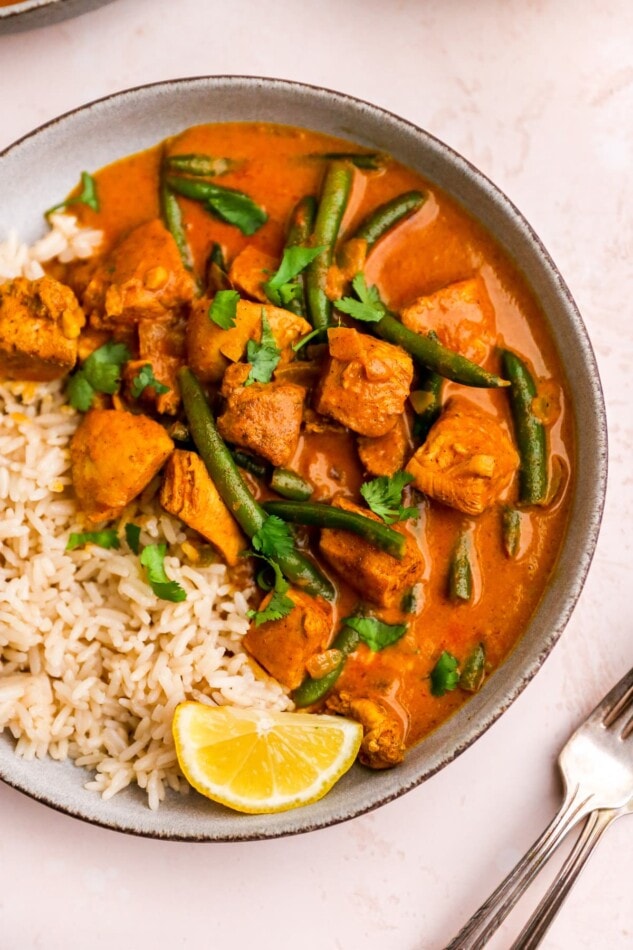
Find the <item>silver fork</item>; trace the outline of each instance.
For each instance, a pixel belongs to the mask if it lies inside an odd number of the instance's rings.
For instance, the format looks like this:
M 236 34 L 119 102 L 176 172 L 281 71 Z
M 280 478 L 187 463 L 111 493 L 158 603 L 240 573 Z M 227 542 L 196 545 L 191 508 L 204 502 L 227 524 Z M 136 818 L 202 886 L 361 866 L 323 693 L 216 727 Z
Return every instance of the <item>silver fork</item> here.
M 474 914 L 445 950 L 480 950 L 498 928 L 569 830 L 591 813 L 601 809 L 620 810 L 633 798 L 633 742 L 626 741 L 633 731 L 633 719 L 624 717 L 633 701 L 633 669 L 631 669 L 608 694 L 570 738 L 558 757 L 564 785 L 564 801 L 559 811 L 542 834 L 488 899 Z

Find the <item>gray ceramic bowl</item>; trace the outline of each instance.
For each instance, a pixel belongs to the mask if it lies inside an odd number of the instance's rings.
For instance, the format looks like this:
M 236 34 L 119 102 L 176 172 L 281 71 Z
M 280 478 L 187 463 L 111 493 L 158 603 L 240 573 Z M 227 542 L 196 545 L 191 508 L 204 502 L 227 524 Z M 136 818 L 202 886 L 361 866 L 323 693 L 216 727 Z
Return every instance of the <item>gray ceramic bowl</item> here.
M 51 25 L 66 19 L 85 13 L 111 1 L 109 0 L 23 0 L 9 6 L 0 8 L 0 34 L 25 31 Z
M 15 227 L 24 240 L 36 239 L 42 226 L 41 213 L 76 183 L 78 169 L 95 169 L 119 157 L 150 146 L 190 125 L 211 121 L 246 120 L 270 121 L 318 129 L 391 154 L 441 187 L 480 220 L 519 265 L 540 300 L 567 373 L 576 425 L 578 467 L 569 529 L 560 558 L 548 588 L 519 645 L 481 691 L 453 717 L 410 752 L 404 764 L 393 770 L 375 773 L 356 765 L 322 801 L 305 808 L 270 816 L 247 816 L 233 813 L 196 795 L 170 797 L 155 814 L 148 809 L 141 794 L 128 789 L 107 802 L 81 788 L 87 777 L 84 770 L 51 761 L 25 762 L 14 755 L 9 737 L 0 735 L 0 777 L 12 786 L 64 812 L 104 826 L 141 835 L 183 840 L 240 840 L 277 836 L 316 829 L 356 816 L 405 793 L 451 762 L 501 715 L 538 670 L 564 628 L 582 588 L 597 540 L 606 482 L 606 430 L 603 401 L 595 359 L 582 321 L 561 276 L 535 234 L 510 201 L 487 179 L 452 150 L 417 127 L 381 109 L 335 92 L 279 80 L 233 77 L 210 77 L 166 82 L 113 95 L 57 119 L 19 141 L 0 156 L 0 236 Z

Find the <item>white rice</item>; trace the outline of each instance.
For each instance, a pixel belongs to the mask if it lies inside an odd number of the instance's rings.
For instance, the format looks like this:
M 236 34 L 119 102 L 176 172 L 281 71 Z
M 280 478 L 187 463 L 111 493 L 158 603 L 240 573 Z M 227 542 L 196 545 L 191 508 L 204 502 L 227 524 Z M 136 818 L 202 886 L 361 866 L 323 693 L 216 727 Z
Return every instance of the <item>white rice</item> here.
M 172 715 L 178 703 L 190 699 L 212 704 L 283 710 L 293 706 L 279 684 L 255 671 L 240 642 L 249 625 L 246 615 L 250 593 L 232 587 L 224 565 L 195 566 L 176 556 L 188 536 L 181 523 L 165 514 L 153 496 L 155 484 L 120 519 L 142 524 L 142 543 L 167 542 L 170 547 L 165 569 L 187 590 L 187 600 L 176 604 L 157 599 L 148 585 L 138 561 L 123 541 L 119 551 L 92 546 L 66 553 L 69 532 L 84 530 L 70 487 L 69 441 L 80 418 L 64 401 L 61 384 L 12 383 L 0 387 L 0 732 L 7 729 L 15 740 L 16 753 L 27 758 L 71 759 L 95 773 L 86 786 L 108 799 L 133 782 L 146 790 L 149 808 L 157 809 L 168 788 L 185 793 L 189 789 L 178 768 L 171 732 Z
M 43 263 L 56 259 L 65 264 L 78 259 L 87 259 L 93 255 L 102 243 L 104 233 L 100 230 L 80 227 L 74 215 L 61 212 L 48 215 L 49 231 L 33 245 L 29 246 L 20 241 L 15 231 L 11 231 L 6 240 L 0 242 L 0 280 L 7 280 L 23 276 L 32 280 L 38 279 L 44 275 Z

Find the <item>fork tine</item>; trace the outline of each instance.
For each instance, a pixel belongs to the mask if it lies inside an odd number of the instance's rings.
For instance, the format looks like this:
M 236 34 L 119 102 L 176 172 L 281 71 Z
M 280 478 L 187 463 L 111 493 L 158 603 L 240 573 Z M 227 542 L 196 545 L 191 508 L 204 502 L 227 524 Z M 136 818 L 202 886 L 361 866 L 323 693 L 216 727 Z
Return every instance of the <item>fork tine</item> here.
M 600 721 L 607 727 L 611 726 L 628 706 L 633 698 L 633 667 L 622 678 L 606 695 L 589 716 L 587 720 Z

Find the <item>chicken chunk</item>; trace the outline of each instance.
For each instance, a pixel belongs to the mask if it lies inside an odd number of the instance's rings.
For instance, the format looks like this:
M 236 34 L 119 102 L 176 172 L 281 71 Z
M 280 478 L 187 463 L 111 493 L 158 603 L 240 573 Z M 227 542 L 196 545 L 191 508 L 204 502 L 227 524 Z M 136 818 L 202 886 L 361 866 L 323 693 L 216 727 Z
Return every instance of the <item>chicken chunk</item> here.
M 46 276 L 33 281 L 19 277 L 0 286 L 0 375 L 6 378 L 39 381 L 48 381 L 61 378 L 74 367 L 77 357 L 77 340 L 86 318 L 72 290 L 52 278 Z
M 138 339 L 139 359 L 128 362 L 123 373 L 125 384 L 128 389 L 143 367 L 149 365 L 157 381 L 168 388 L 167 392 L 157 393 L 153 387 L 149 386 L 143 390 L 140 399 L 142 404 L 162 414 L 176 415 L 181 399 L 177 378 L 178 370 L 186 364 L 185 347 L 185 324 L 181 321 L 171 323 L 143 320 L 138 325 Z
M 247 296 L 261 302 L 267 302 L 267 297 L 261 285 L 271 278 L 276 271 L 279 263 L 278 259 L 260 250 L 252 245 L 247 245 L 233 260 L 229 269 L 229 279 L 234 287 Z
M 87 413 L 73 436 L 70 449 L 73 485 L 80 506 L 88 521 L 95 523 L 115 519 L 130 501 L 138 495 L 158 472 L 173 450 L 174 444 L 161 425 L 144 415 L 135 415 L 125 411 L 94 409 Z
M 360 436 L 357 441 L 359 457 L 366 471 L 370 474 L 376 476 L 391 476 L 403 468 L 410 449 L 409 431 L 406 417 L 401 415 L 393 428 L 386 434 L 377 438 Z
M 413 377 L 413 364 L 410 356 L 397 346 L 370 337 L 351 328 L 337 328 L 328 330 L 330 359 L 317 391 L 315 405 L 317 411 L 332 417 L 361 435 L 376 437 L 384 435 L 392 429 L 403 411 Z
M 400 560 L 376 547 L 368 541 L 350 532 L 339 529 L 322 529 L 320 540 L 320 551 L 333 568 L 356 590 L 371 602 L 381 606 L 391 606 L 399 603 L 402 594 L 420 580 L 425 566 L 421 553 L 415 540 L 402 524 L 394 524 L 393 528 L 405 536 L 406 542 L 403 556 Z M 355 512 L 369 518 L 381 520 L 370 511 L 363 509 L 342 497 L 336 497 L 332 504 L 345 510 Z
M 519 457 L 509 437 L 495 417 L 462 397 L 453 397 L 448 402 L 438 421 L 433 425 L 425 442 L 410 460 L 405 470 L 415 478 L 414 486 L 436 500 L 470 515 L 479 515 L 503 495 L 519 465 Z
M 247 449 L 267 459 L 276 467 L 288 464 L 295 452 L 298 444 L 303 414 L 303 407 L 306 393 L 305 389 L 292 383 L 277 382 L 243 385 L 250 371 L 250 364 L 236 363 L 228 369 L 225 375 L 221 392 L 227 400 L 226 410 L 217 420 L 218 430 L 227 441 Z
M 306 664 L 310 657 L 326 648 L 331 638 L 332 626 L 331 608 L 324 600 L 312 597 L 297 589 L 290 589 L 287 595 L 296 606 L 282 619 L 265 622 L 258 626 L 253 622 L 242 642 L 248 651 L 268 673 L 289 689 L 296 689 L 306 676 Z M 262 600 L 260 610 L 264 609 L 272 597 L 272 593 Z
M 187 351 L 189 364 L 198 378 L 205 382 L 219 382 L 230 363 L 242 360 L 249 340 L 261 341 L 262 323 L 262 312 L 265 314 L 277 347 L 283 352 L 280 364 L 295 357 L 290 346 L 312 328 L 306 320 L 283 309 L 242 300 L 238 302 L 234 327 L 225 331 L 209 319 L 210 299 L 204 298 L 194 303 L 187 327 Z
M 219 552 L 228 565 L 235 566 L 239 561 L 239 555 L 247 546 L 246 540 L 220 496 L 203 462 L 196 453 L 175 449 L 165 467 L 159 501 L 165 509 L 207 539 Z
M 442 344 L 478 364 L 484 363 L 496 339 L 495 314 L 482 278 L 478 277 L 451 284 L 429 295 L 419 297 L 401 312 L 402 323 L 409 329 L 422 334 L 427 334 L 433 329 Z
M 136 227 L 119 242 L 96 270 L 85 292 L 83 303 L 92 325 L 97 328 L 115 329 L 122 325 L 133 325 L 144 319 L 169 320 L 194 298 L 195 286 L 191 275 L 184 267 L 174 238 L 159 220 L 152 220 Z
M 363 725 L 364 735 L 359 754 L 360 761 L 365 765 L 375 769 L 383 769 L 392 767 L 402 761 L 405 753 L 404 736 L 404 724 L 394 713 L 389 711 L 380 703 L 368 698 L 355 698 L 343 691 L 328 698 L 326 706 L 329 711 L 354 718 Z

